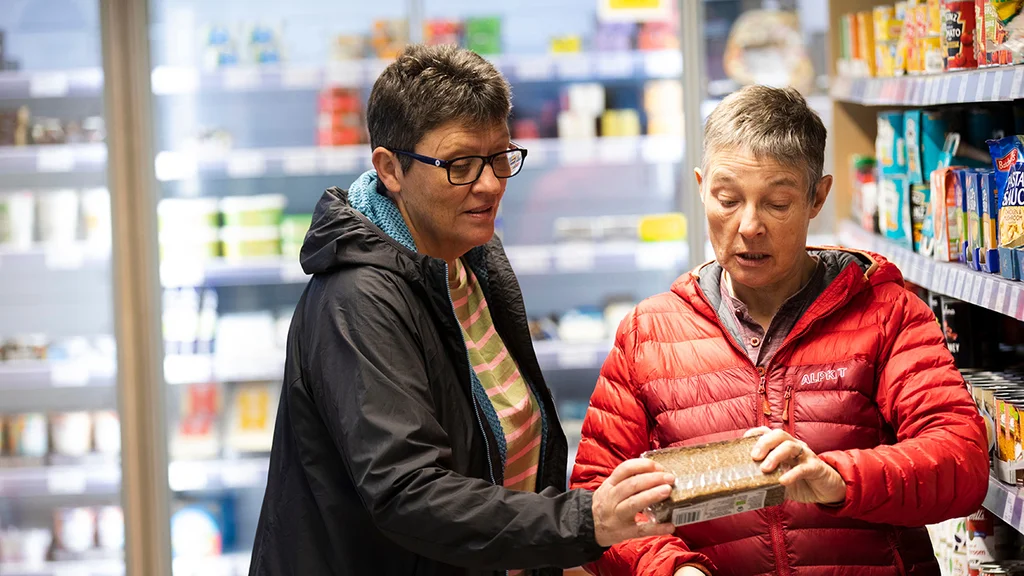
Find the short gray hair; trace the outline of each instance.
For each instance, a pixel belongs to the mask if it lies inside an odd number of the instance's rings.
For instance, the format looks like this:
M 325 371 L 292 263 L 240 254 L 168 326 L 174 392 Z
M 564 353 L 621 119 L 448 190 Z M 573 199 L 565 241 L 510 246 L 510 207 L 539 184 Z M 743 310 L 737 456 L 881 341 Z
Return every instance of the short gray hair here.
M 463 122 L 473 127 L 507 123 L 511 110 L 511 88 L 507 81 L 492 64 L 474 52 L 451 45 L 434 46 L 410 45 L 394 62 L 387 66 L 374 84 L 368 101 L 367 120 L 371 148 L 383 147 L 398 150 L 412 151 L 415 146 L 430 130 L 452 121 Z M 408 169 L 412 160 L 404 155 L 399 159 L 404 169 Z
M 747 86 L 725 98 L 711 113 L 705 125 L 702 170 L 706 175 L 709 160 L 716 152 L 734 149 L 746 150 L 759 159 L 768 158 L 783 165 L 805 170 L 811 199 L 813 199 L 815 186 L 822 177 L 827 132 L 819 116 L 810 108 L 802 95 L 795 89 L 753 85 Z

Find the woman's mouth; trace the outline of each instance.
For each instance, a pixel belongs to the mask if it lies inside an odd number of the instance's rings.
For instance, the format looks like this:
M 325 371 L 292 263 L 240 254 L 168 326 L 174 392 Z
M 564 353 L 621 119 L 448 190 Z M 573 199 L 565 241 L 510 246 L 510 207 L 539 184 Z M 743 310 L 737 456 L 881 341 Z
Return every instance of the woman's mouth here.
M 749 266 L 758 266 L 767 263 L 770 258 L 770 255 L 766 253 L 756 252 L 744 252 L 742 253 L 737 253 L 736 258 L 742 265 Z

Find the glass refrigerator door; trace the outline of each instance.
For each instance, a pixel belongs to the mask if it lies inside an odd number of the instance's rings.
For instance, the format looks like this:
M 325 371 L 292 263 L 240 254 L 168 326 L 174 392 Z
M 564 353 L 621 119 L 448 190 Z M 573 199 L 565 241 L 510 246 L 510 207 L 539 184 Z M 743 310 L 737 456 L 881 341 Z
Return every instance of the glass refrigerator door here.
M 117 409 L 116 369 L 111 266 L 111 203 L 107 188 L 99 0 L 5 0 L 0 11 L 0 574 L 21 575 L 75 574 L 106 575 L 124 574 L 124 525 L 121 507 L 120 427 Z
M 166 383 L 173 574 L 206 576 L 246 574 L 266 480 L 284 362 L 284 340 L 294 307 L 308 279 L 299 267 L 298 254 L 315 205 L 326 187 L 346 187 L 371 164 L 363 116 L 369 89 L 383 67 L 407 44 L 409 6 L 405 0 L 381 0 L 371 3 L 302 0 L 288 3 L 241 0 L 150 0 L 153 99 L 161 279 L 163 289 L 164 379 Z

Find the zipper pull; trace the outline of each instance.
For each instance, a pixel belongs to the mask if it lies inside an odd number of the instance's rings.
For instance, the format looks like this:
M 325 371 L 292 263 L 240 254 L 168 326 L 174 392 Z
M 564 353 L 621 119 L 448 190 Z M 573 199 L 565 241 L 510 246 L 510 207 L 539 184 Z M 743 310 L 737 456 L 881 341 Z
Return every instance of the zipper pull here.
M 792 393 L 791 387 L 787 387 L 784 397 L 785 400 L 783 414 L 783 422 L 788 422 L 790 418 L 790 408 L 791 406 L 790 401 Z
M 762 374 L 760 381 L 758 392 L 763 398 L 763 414 L 767 417 L 771 417 L 771 411 L 766 389 L 766 377 Z

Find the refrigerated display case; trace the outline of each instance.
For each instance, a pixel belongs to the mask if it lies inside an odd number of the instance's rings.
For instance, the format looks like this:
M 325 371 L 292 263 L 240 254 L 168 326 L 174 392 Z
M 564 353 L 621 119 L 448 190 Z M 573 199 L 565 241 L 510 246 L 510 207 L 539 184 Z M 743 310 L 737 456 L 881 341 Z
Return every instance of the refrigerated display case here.
M 245 574 L 265 484 L 284 359 L 284 342 L 292 311 L 308 279 L 299 267 L 298 252 L 316 201 L 328 186 L 346 187 L 371 165 L 364 120 L 366 98 L 378 74 L 408 41 L 457 42 L 489 57 L 514 85 L 513 138 L 530 152 L 523 171 L 509 183 L 498 230 L 521 283 L 539 358 L 570 437 L 575 436 L 616 326 L 632 304 L 664 289 L 687 267 L 686 222 L 679 207 L 683 147 L 682 62 L 675 10 L 664 21 L 635 24 L 600 22 L 597 4 L 589 0 L 566 0 L 480 7 L 479 3 L 387 0 L 361 6 L 309 0 L 288 4 L 186 0 L 149 1 L 156 192 L 163 312 L 164 366 L 173 574 Z
M 79 0 L 62 3 L 59 12 L 48 2 L 8 2 L 0 12 L 0 575 L 84 574 L 109 575 L 124 574 L 125 529 L 121 501 L 121 440 L 111 258 L 112 234 L 111 196 L 107 189 L 107 156 L 99 1 Z

